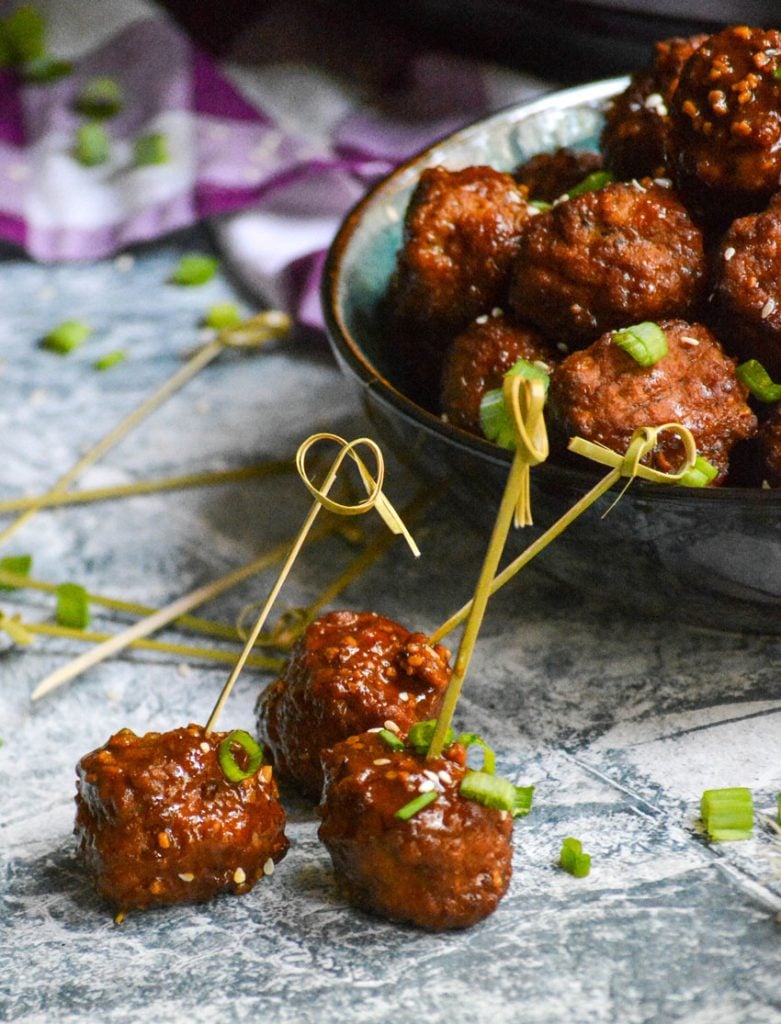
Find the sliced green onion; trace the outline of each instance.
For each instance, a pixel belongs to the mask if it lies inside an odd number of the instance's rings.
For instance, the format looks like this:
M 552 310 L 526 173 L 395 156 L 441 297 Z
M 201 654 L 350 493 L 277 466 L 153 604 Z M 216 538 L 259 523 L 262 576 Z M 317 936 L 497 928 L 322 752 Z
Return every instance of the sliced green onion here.
M 242 322 L 242 316 L 238 307 L 233 303 L 227 302 L 213 305 L 207 311 L 203 321 L 204 325 L 216 329 L 222 329 L 236 327 Z
M 47 84 L 58 80 L 71 74 L 74 68 L 70 61 L 54 58 L 47 55 L 24 63 L 22 70 L 23 77 L 26 81 L 38 84 Z
M 773 76 L 776 80 L 781 79 L 781 67 L 776 67 L 773 71 Z
M 87 117 L 99 119 L 104 119 L 113 117 L 121 111 L 123 104 L 123 95 L 122 88 L 116 80 L 108 77 L 94 79 L 87 83 L 76 98 L 74 105 L 77 111 Z
M 459 791 L 462 796 L 494 809 L 510 812 L 513 817 L 525 815 L 530 811 L 533 791 L 533 787 L 516 787 L 508 780 L 483 771 L 468 771 L 462 780 Z
M 60 625 L 76 629 L 84 629 L 90 624 L 90 613 L 88 595 L 84 587 L 74 583 L 63 583 L 56 588 L 56 621 Z
M 739 365 L 736 370 L 737 377 L 748 389 L 753 396 L 762 402 L 769 403 L 781 401 L 781 384 L 774 383 L 772 379 L 761 363 L 754 358 Z
M 499 446 L 512 450 L 515 446 L 515 436 L 511 418 L 506 406 L 502 388 L 487 391 L 481 400 L 480 411 L 481 427 L 485 436 Z M 505 377 L 521 376 L 527 379 L 538 379 L 543 381 L 547 393 L 550 382 L 550 375 L 539 366 L 525 359 L 520 359 L 506 372 Z
M 263 748 L 246 730 L 233 730 L 221 742 L 218 749 L 218 757 L 220 766 L 226 778 L 232 782 L 239 782 L 250 777 L 256 773 L 263 760 Z M 242 768 L 237 761 L 232 749 L 234 745 L 239 746 L 247 756 L 246 768 Z
M 128 357 L 124 350 L 116 350 L 106 354 L 95 361 L 93 365 L 96 370 L 103 371 L 108 369 L 122 362 Z
M 81 321 L 71 320 L 62 323 L 50 331 L 42 340 L 42 346 L 48 350 L 64 355 L 68 354 L 83 344 L 92 332 L 92 327 Z
M 542 200 L 531 199 L 533 200 L 529 200 L 528 205 L 533 207 L 541 212 L 545 212 L 552 208 L 552 203 Z
M 108 160 L 110 152 L 110 144 L 108 135 L 102 126 L 97 123 L 91 122 L 81 125 L 78 129 L 73 154 L 76 160 L 83 165 L 89 167 L 101 165 Z
M 717 467 L 701 456 L 697 454 L 694 466 L 687 470 L 684 474 L 678 481 L 678 486 L 691 487 L 707 487 L 718 475 L 719 471 Z
M 182 286 L 194 286 L 204 284 L 213 278 L 218 266 L 218 262 L 216 258 L 198 254 L 190 254 L 182 257 L 171 277 L 171 282 Z
M 613 332 L 612 341 L 629 355 L 640 365 L 644 367 L 649 367 L 655 364 L 668 353 L 668 346 L 665 332 L 654 322 L 644 322 Z
M 377 735 L 385 744 L 395 751 L 400 751 L 404 749 L 404 744 L 394 733 L 387 729 L 381 729 Z
M 701 817 L 709 838 L 713 841 L 731 841 L 751 838 L 753 827 L 753 803 L 751 790 L 742 787 L 709 790 L 704 792 L 701 799 Z
M 409 743 L 418 754 L 427 754 L 432 741 L 437 722 L 434 720 L 428 720 L 416 723 L 410 728 L 407 739 Z M 452 729 L 448 729 L 443 744 L 443 748 L 446 748 L 452 744 L 455 738 L 455 734 Z
M 436 800 L 438 796 L 437 791 L 430 791 L 421 794 L 395 812 L 395 817 L 406 821 L 413 817 L 421 810 Z
M 7 556 L 0 559 L 0 571 L 6 572 L 15 576 L 24 577 L 29 576 L 33 560 L 31 554 L 24 554 L 13 556 Z M 0 584 L 0 591 L 11 591 L 19 589 L 19 586 L 8 584 Z
M 572 837 L 568 837 L 563 840 L 560 855 L 560 866 L 575 877 L 586 877 L 590 872 L 591 856 L 582 852 L 582 846 L 581 841 Z
M 484 753 L 482 772 L 487 773 L 491 775 L 495 774 L 495 753 L 485 742 L 481 737 L 473 733 L 462 733 L 457 737 L 456 742 L 468 749 L 471 746 L 478 746 L 482 748 Z
M 45 20 L 33 6 L 25 5 L 16 9 L 5 21 L 2 26 L 6 61 L 13 66 L 20 66 L 32 61 L 45 57 Z
M 568 190 L 567 194 L 570 199 L 579 196 L 588 192 L 600 190 L 606 185 L 616 180 L 614 175 L 610 171 L 599 170 L 593 172 L 588 175 L 580 182 Z
M 136 139 L 134 145 L 134 162 L 137 167 L 165 164 L 170 160 L 166 134 L 161 133 L 150 133 Z

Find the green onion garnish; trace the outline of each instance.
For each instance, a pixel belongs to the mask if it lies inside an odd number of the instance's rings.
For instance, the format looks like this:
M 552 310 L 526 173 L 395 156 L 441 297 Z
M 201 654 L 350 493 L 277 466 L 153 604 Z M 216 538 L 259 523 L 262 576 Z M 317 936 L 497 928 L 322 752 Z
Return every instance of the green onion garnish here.
M 101 165 L 108 160 L 110 152 L 110 145 L 108 136 L 103 127 L 97 123 L 91 122 L 81 125 L 78 129 L 73 154 L 76 160 L 83 165 L 89 167 Z
M 179 285 L 190 286 L 200 285 L 209 281 L 214 275 L 218 266 L 217 258 L 196 254 L 190 254 L 182 257 L 171 277 L 171 282 Z
M 585 877 L 590 873 L 591 859 L 590 855 L 582 852 L 582 846 L 581 841 L 572 837 L 568 837 L 563 840 L 560 855 L 560 866 L 575 877 Z
M 134 145 L 134 162 L 137 167 L 165 164 L 170 159 L 166 134 L 161 133 L 152 133 L 136 138 Z
M 25 5 L 18 8 L 2 23 L 3 47 L 6 63 L 12 66 L 21 66 L 29 62 L 39 60 L 45 56 L 45 21 L 41 14 L 31 6 Z
M 483 771 L 468 771 L 462 780 L 459 791 L 462 796 L 494 809 L 510 812 L 513 817 L 522 816 L 528 813 L 531 807 L 533 787 L 516 787 L 508 780 Z
M 98 119 L 104 119 L 114 117 L 123 107 L 123 95 L 121 87 L 117 81 L 109 77 L 95 78 L 87 83 L 75 100 L 74 106 L 77 111 L 87 117 Z
M 50 331 L 42 340 L 42 347 L 62 355 L 68 354 L 83 344 L 92 332 L 92 328 L 84 322 L 72 320 L 61 323 Z
M 27 81 L 39 84 L 47 84 L 58 80 L 71 74 L 73 70 L 73 64 L 69 61 L 45 56 L 24 62 L 22 69 L 23 78 Z
M 388 746 L 395 751 L 400 751 L 404 749 L 404 744 L 392 731 L 385 729 L 381 729 L 378 733 L 378 737 Z
M 226 778 L 232 782 L 239 782 L 250 777 L 256 773 L 263 760 L 263 750 L 260 744 L 245 730 L 233 730 L 221 742 L 218 749 L 218 757 L 220 766 Z M 237 761 L 232 749 L 234 745 L 239 746 L 247 756 L 246 768 L 242 768 Z
M 701 817 L 709 838 L 713 841 L 731 841 L 751 838 L 753 827 L 753 804 L 751 792 L 748 788 L 736 787 L 704 791 L 701 800 Z
M 108 369 L 122 362 L 128 357 L 124 350 L 116 350 L 106 354 L 95 361 L 93 365 L 96 370 L 103 371 Z
M 406 821 L 413 817 L 421 810 L 436 800 L 438 796 L 437 791 L 430 791 L 421 794 L 395 812 L 395 817 Z
M 776 67 L 773 71 L 773 77 L 776 79 L 781 79 L 781 67 Z
M 85 629 L 90 623 L 90 612 L 87 591 L 80 585 L 73 583 L 63 583 L 56 588 L 56 621 L 60 625 L 76 629 Z
M 528 205 L 542 212 L 552 209 L 552 203 L 542 200 L 531 199 L 533 200 L 529 200 Z
M 655 364 L 668 353 L 667 339 L 665 333 L 655 322 L 644 322 L 613 332 L 612 341 L 629 355 L 640 365 L 644 367 L 649 367 Z
M 216 329 L 221 329 L 235 327 L 239 325 L 242 321 L 242 317 L 238 307 L 233 303 L 227 302 L 213 305 L 207 311 L 203 321 L 204 325 Z
M 485 436 L 500 446 L 513 451 L 515 445 L 515 436 L 510 415 L 507 410 L 502 388 L 487 391 L 481 400 L 480 411 L 481 427 Z M 520 359 L 505 373 L 505 378 L 519 375 L 527 379 L 538 379 L 543 381 L 547 393 L 550 382 L 550 375 L 541 367 L 525 359 Z
M 478 746 L 482 748 L 484 753 L 482 772 L 492 775 L 495 774 L 495 756 L 494 752 L 485 742 L 481 737 L 476 734 L 470 733 L 462 733 L 457 737 L 456 742 L 462 745 L 467 749 L 471 746 Z
M 407 739 L 409 743 L 418 754 L 427 754 L 432 741 L 436 725 L 436 720 L 428 720 L 416 723 L 410 728 Z M 446 748 L 452 744 L 455 738 L 455 734 L 452 729 L 448 729 L 442 748 Z
M 0 571 L 6 572 L 15 576 L 24 577 L 29 576 L 33 560 L 31 554 L 24 554 L 13 556 L 7 556 L 0 559 Z M 20 588 L 17 585 L 8 584 L 0 584 L 0 590 L 5 591 L 12 591 Z
M 737 377 L 749 390 L 754 397 L 763 402 L 770 403 L 781 401 L 781 384 L 774 383 L 770 376 L 761 363 L 754 358 L 739 365 L 736 370 Z
M 588 192 L 600 190 L 606 185 L 616 180 L 614 175 L 610 171 L 599 170 L 591 173 L 576 185 L 568 190 L 567 194 L 570 199 L 579 196 Z
M 718 475 L 718 468 L 701 456 L 697 454 L 694 466 L 687 470 L 684 474 L 678 481 L 678 486 L 691 487 L 707 487 Z

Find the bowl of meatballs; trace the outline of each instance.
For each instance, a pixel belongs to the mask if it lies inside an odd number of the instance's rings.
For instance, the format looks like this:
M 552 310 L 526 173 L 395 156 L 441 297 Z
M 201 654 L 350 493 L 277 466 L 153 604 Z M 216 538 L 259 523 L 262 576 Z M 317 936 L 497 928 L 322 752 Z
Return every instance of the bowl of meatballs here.
M 532 470 L 535 527 L 515 532 L 514 545 L 520 551 L 588 491 L 605 469 L 568 451 L 568 440 L 577 435 L 623 455 L 636 428 L 677 422 L 692 431 L 701 472 L 676 487 L 635 480 L 613 508 L 620 483 L 542 553 L 535 564 L 570 587 L 599 594 L 644 614 L 666 615 L 715 628 L 781 633 L 781 31 L 732 25 L 716 34 L 657 42 L 646 68 L 632 75 L 568 89 L 494 114 L 436 143 L 381 181 L 347 216 L 329 252 L 323 283 L 323 304 L 332 347 L 343 369 L 359 385 L 364 407 L 382 439 L 419 474 L 448 482 L 471 521 L 491 527 L 512 455 L 486 436 L 482 408 L 508 372 L 533 368 L 547 377 L 546 419 L 551 449 L 549 460 Z M 679 435 L 662 432 L 646 461 L 666 473 L 679 470 L 684 456 Z

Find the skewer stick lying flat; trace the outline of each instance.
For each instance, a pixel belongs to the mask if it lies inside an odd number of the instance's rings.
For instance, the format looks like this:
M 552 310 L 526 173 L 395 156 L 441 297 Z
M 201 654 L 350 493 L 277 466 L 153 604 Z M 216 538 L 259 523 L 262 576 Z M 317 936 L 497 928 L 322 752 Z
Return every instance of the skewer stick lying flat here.
M 336 434 L 314 434 L 300 446 L 295 463 L 303 482 L 315 499 L 294 542 L 276 581 L 272 588 L 241 653 L 221 692 L 205 726 L 205 736 L 211 733 L 254 644 L 321 508 L 325 508 L 338 514 L 351 515 L 362 514 L 375 507 L 393 533 L 403 533 L 414 553 L 418 554 L 417 548 L 402 521 L 382 492 L 384 465 L 382 454 L 376 443 L 366 437 L 347 442 Z M 344 460 L 349 454 L 358 466 L 367 494 L 366 499 L 354 505 L 345 505 L 333 501 L 328 495 Z M 313 485 L 306 474 L 305 461 L 308 450 L 320 440 L 331 440 L 342 445 L 321 487 Z M 373 453 L 376 463 L 376 481 L 372 477 L 354 450 L 363 444 Z
M 640 428 L 634 433 L 626 454 L 622 456 L 610 450 L 578 438 L 573 439 L 569 446 L 572 450 L 614 468 L 556 522 L 501 571 L 491 582 L 490 595 L 494 594 L 540 553 L 623 476 L 631 479 L 638 476 L 656 483 L 675 484 L 694 463 L 697 448 L 689 430 L 681 425 L 672 423 L 655 428 Z M 678 434 L 684 444 L 686 459 L 681 469 L 673 473 L 664 473 L 643 465 L 641 461 L 656 445 L 658 434 L 664 431 L 670 431 Z M 469 601 L 429 636 L 429 643 L 437 643 L 465 620 L 472 609 L 473 601 Z
M 228 346 L 256 344 L 289 333 L 290 319 L 274 310 L 253 319 L 258 320 L 265 315 L 268 321 L 266 335 L 256 334 L 250 343 L 242 335 L 238 340 L 234 340 L 230 331 L 220 332 L 215 339 L 201 348 L 166 382 L 110 431 L 57 480 L 50 490 L 33 501 L 26 511 L 0 532 L 0 546 L 31 519 L 47 500 L 66 490 L 84 470 L 97 461 L 121 440 L 129 432 L 204 368 Z

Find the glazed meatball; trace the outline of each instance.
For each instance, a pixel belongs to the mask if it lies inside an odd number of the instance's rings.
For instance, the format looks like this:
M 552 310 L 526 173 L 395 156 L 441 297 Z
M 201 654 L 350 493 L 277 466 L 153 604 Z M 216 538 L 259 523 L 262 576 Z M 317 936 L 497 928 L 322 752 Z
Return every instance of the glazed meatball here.
M 519 234 L 530 215 L 525 192 L 510 175 L 479 165 L 454 172 L 438 166 L 424 171 L 410 201 L 405 218 L 403 242 L 389 289 L 390 308 L 401 365 L 414 368 L 411 382 L 421 396 L 436 396 L 444 349 L 473 318 L 504 302 L 511 263 L 517 250 Z
M 336 872 L 354 905 L 394 920 L 409 922 L 429 930 L 464 928 L 476 923 L 494 910 L 507 889 L 511 876 L 512 820 L 508 812 L 492 809 L 460 795 L 459 788 L 465 773 L 463 748 L 453 745 L 441 757 L 429 759 L 408 750 L 392 752 L 374 732 L 350 737 L 324 754 L 325 782 L 319 836 L 328 849 Z M 424 791 L 435 791 L 436 799 L 406 821 L 395 816 L 397 812 Z
M 729 351 L 743 360 L 751 358 L 759 360 L 773 378 L 781 379 L 781 197 L 777 197 L 768 210 L 760 214 L 749 215 L 734 222 L 722 241 L 716 263 L 714 303 L 720 335 Z
M 321 795 L 323 781 L 321 751 L 356 733 L 391 720 L 404 731 L 419 720 L 436 716 L 450 675 L 447 651 L 441 645 L 430 646 L 422 633 L 412 633 L 394 621 L 370 612 L 339 611 L 328 613 L 310 625 L 295 646 L 282 676 L 262 693 L 257 704 L 258 730 L 268 745 L 281 774 L 293 781 L 304 793 L 316 801 Z
M 532 157 L 513 171 L 513 176 L 518 183 L 526 187 L 530 198 L 552 203 L 582 181 L 590 174 L 601 169 L 603 162 L 601 154 L 589 151 L 577 151 L 563 147 L 551 153 L 541 153 Z
M 719 221 L 763 208 L 779 184 L 781 173 L 781 82 L 775 71 L 781 67 L 781 31 L 735 26 L 709 37 L 684 65 L 671 105 L 671 172 L 686 203 L 707 217 Z
M 513 273 L 509 303 L 518 318 L 532 322 L 548 337 L 573 347 L 585 346 L 607 330 L 664 316 L 691 316 L 701 298 L 706 273 L 702 235 L 672 190 L 649 181 L 643 184 L 612 183 L 559 204 L 532 219 L 522 237 Z
M 557 352 L 534 329 L 510 322 L 498 309 L 494 314 L 481 316 L 456 338 L 446 357 L 443 371 L 441 405 L 444 416 L 454 425 L 481 436 L 480 403 L 486 391 L 501 387 L 504 374 L 521 358 L 551 366 L 557 359 Z
M 781 405 L 777 405 L 759 429 L 759 437 L 763 479 L 765 479 L 771 488 L 781 488 Z
M 649 68 L 633 75 L 627 89 L 608 104 L 605 123 L 600 142 L 607 167 L 621 180 L 666 174 L 669 125 L 669 107 L 684 65 L 689 58 L 708 37 L 702 34 L 686 38 L 673 38 L 658 42 L 655 46 L 654 60 Z
M 550 403 L 555 421 L 567 437 L 578 435 L 624 453 L 636 428 L 677 422 L 691 430 L 699 453 L 718 469 L 717 485 L 725 480 L 732 446 L 756 433 L 757 420 L 746 402 L 747 390 L 735 375 L 735 362 L 725 355 L 718 341 L 705 326 L 667 319 L 659 324 L 667 336 L 668 354 L 646 369 L 613 342 L 613 332 L 605 334 L 584 351 L 573 353 L 560 364 L 551 382 Z M 667 473 L 681 464 L 681 443 L 671 436 L 663 437 L 652 459 L 653 466 Z
M 76 825 L 80 855 L 94 879 L 98 893 L 121 910 L 140 909 L 183 901 L 204 901 L 221 892 L 246 893 L 285 855 L 289 844 L 283 830 L 286 821 L 269 764 L 242 781 L 230 782 L 219 764 L 218 749 L 227 734 L 213 733 L 206 737 L 203 727 L 193 725 L 171 731 L 138 736 L 126 728 L 111 737 L 105 745 L 84 756 L 77 766 Z

